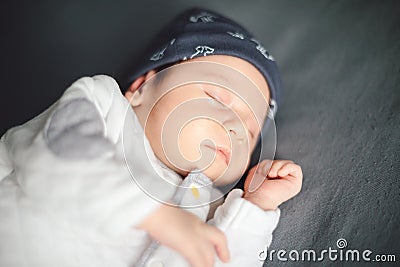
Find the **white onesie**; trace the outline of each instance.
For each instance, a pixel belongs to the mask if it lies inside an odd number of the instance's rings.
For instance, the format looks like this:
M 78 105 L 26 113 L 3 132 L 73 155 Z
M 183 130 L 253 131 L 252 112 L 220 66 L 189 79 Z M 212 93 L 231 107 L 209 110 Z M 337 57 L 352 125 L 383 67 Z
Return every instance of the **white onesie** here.
M 183 257 L 165 246 L 154 246 L 146 232 L 133 228 L 159 206 L 160 202 L 152 198 L 141 189 L 131 176 L 139 177 L 144 186 L 156 190 L 158 199 L 171 199 L 175 195 L 175 186 L 166 187 L 154 178 L 157 174 L 173 184 L 182 183 L 181 177 L 159 161 L 152 152 L 138 119 L 126 100 L 114 79 L 105 75 L 80 78 L 69 87 L 58 101 L 41 114 L 24 124 L 9 130 L 0 139 L 0 266 L 61 266 L 102 266 L 125 267 L 138 265 L 176 267 L 189 265 Z M 226 235 L 231 256 L 231 263 L 224 264 L 217 259 L 214 266 L 262 266 L 263 262 L 258 259 L 258 253 L 271 243 L 272 233 L 279 221 L 280 209 L 266 212 L 242 198 L 243 191 L 235 188 L 228 195 L 224 203 L 217 209 L 213 218 L 207 222 L 221 229 Z M 200 191 L 196 196 L 186 192 L 182 198 L 190 202 L 200 197 L 208 197 L 207 192 Z M 209 206 L 189 210 L 205 221 Z

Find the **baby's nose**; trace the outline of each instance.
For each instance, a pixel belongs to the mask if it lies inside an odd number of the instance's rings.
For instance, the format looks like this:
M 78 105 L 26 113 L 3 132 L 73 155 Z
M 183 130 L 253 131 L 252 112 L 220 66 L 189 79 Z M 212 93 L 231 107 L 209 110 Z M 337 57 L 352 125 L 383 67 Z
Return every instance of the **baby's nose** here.
M 234 118 L 231 118 L 227 120 L 223 123 L 230 136 L 231 139 L 232 137 L 232 141 L 236 141 L 240 144 L 242 144 L 246 143 L 248 139 L 247 134 L 246 128 L 238 117 Z

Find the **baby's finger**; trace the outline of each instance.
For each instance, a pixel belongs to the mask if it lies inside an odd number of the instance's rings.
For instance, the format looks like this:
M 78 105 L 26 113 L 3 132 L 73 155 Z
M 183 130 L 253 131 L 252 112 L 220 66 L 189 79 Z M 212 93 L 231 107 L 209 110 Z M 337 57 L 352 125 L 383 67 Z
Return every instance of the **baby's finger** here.
M 296 164 L 292 163 L 288 163 L 284 165 L 278 170 L 277 175 L 280 177 L 285 177 L 289 175 L 298 179 L 301 179 L 302 177 L 302 171 L 300 166 Z
M 268 177 L 273 178 L 277 177 L 278 176 L 278 172 L 281 168 L 284 165 L 288 163 L 293 163 L 292 161 L 288 160 L 276 160 L 273 162 L 268 174 Z
M 210 233 L 209 231 L 211 242 L 214 244 L 216 252 L 221 261 L 225 262 L 229 262 L 230 258 L 230 254 L 225 234 L 217 228 L 212 226 L 210 226 Z

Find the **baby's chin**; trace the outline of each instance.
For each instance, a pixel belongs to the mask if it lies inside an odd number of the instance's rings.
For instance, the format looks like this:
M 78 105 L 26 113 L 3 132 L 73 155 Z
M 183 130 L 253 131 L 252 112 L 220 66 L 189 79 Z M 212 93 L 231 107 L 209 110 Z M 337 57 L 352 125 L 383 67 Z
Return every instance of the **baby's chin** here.
M 191 171 L 199 171 L 199 170 L 210 179 L 213 183 L 213 184 L 220 185 L 228 184 L 229 183 L 233 181 L 228 181 L 228 180 L 224 175 L 226 172 L 227 168 L 226 164 L 225 166 L 221 166 L 221 164 L 215 162 L 211 164 L 206 168 L 203 168 L 203 169 L 198 166 L 193 165 L 189 167 L 188 165 L 185 169 L 186 170 L 180 169 L 175 166 L 172 169 L 177 173 L 183 178 L 187 177 Z
M 183 179 L 186 178 L 191 171 L 201 171 L 205 175 L 212 181 L 214 185 L 220 186 L 233 183 L 242 176 L 247 166 L 240 166 L 244 164 L 231 162 L 231 160 L 226 161 L 223 157 L 215 157 L 212 162 L 208 163 L 200 161 L 191 160 L 186 158 L 184 161 L 180 161 L 177 159 L 173 159 L 159 158 L 163 163 L 182 177 Z M 176 160 L 172 162 L 168 160 Z
M 227 166 L 222 167 L 217 164 L 211 164 L 209 167 L 204 170 L 203 171 L 203 172 L 214 184 L 219 185 L 225 184 L 229 183 L 225 177 L 224 176 L 225 171 L 226 173 Z
M 214 185 L 218 186 L 222 186 L 233 183 L 233 182 L 237 182 L 244 172 L 244 169 L 243 171 L 236 169 L 234 169 L 234 166 L 228 166 L 224 164 L 220 164 L 217 162 L 215 162 L 212 164 L 207 168 L 202 171 L 213 183 Z

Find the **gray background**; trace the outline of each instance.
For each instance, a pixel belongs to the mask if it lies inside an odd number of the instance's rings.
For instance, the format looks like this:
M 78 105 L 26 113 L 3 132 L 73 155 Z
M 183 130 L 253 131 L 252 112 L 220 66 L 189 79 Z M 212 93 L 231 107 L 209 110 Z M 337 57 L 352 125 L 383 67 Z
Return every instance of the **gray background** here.
M 281 205 L 282 215 L 270 249 L 296 250 L 311 249 L 318 251 L 331 247 L 335 249 L 338 238 L 346 238 L 349 249 L 370 249 L 374 254 L 395 254 L 400 262 L 400 218 L 399 150 L 400 118 L 400 8 L 396 1 L 214 1 L 164 1 L 147 1 L 137 2 L 132 1 L 15 1 L 1 4 L 1 62 L 0 133 L 37 115 L 59 98 L 68 85 L 81 76 L 105 73 L 120 79 L 149 40 L 166 22 L 183 9 L 196 5 L 213 9 L 238 21 L 255 34 L 276 59 L 280 67 L 285 90 L 283 103 L 278 112 L 277 123 L 278 139 L 277 158 L 292 159 L 302 166 L 304 174 L 303 190 L 297 197 Z M 267 266 L 310 266 L 309 262 L 284 262 L 269 260 Z M 321 263 L 326 266 L 357 265 L 347 262 L 326 260 Z

